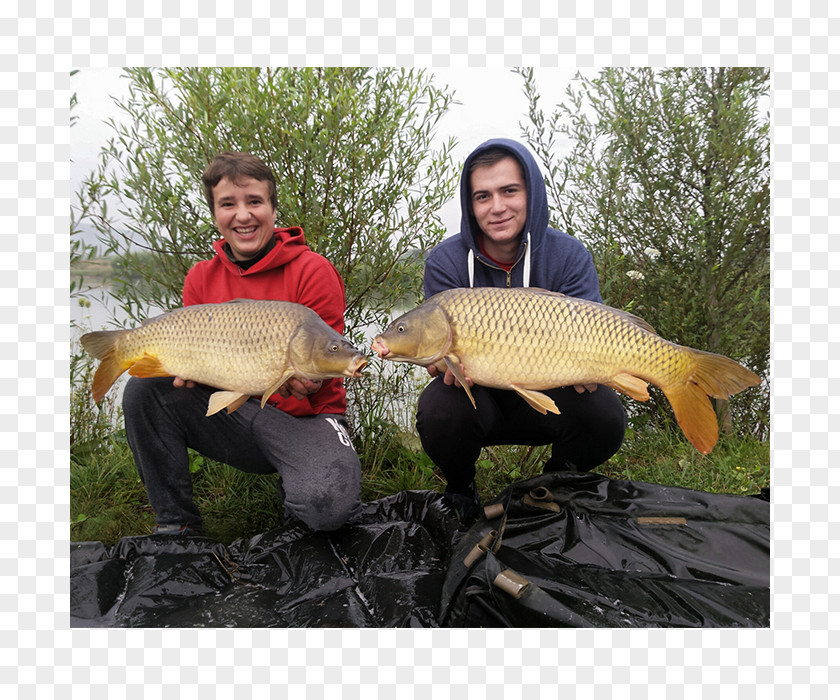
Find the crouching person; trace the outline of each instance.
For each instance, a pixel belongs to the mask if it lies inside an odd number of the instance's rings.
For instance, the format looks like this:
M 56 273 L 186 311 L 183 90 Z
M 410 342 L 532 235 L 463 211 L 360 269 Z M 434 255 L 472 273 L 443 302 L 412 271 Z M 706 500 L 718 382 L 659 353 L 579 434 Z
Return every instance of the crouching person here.
M 194 503 L 187 448 L 250 473 L 279 473 L 286 513 L 315 530 L 335 530 L 356 516 L 361 506 L 361 467 L 347 431 L 345 390 L 341 378 L 314 382 L 291 378 L 261 408 L 259 398 L 251 398 L 231 414 L 224 411 L 206 417 L 210 388 L 177 378 L 131 378 L 124 389 L 123 406 L 128 441 L 157 520 L 156 533 L 202 532 L 202 518 Z M 277 200 L 275 179 L 269 167 L 251 154 L 226 152 L 218 155 L 203 174 L 205 196 L 222 239 L 214 242 L 215 257 L 198 263 L 186 275 L 183 292 L 183 306 L 238 299 L 271 299 L 301 303 L 314 310 L 331 327 L 343 334 L 345 302 L 343 279 L 331 263 L 308 247 L 301 228 L 275 228 Z

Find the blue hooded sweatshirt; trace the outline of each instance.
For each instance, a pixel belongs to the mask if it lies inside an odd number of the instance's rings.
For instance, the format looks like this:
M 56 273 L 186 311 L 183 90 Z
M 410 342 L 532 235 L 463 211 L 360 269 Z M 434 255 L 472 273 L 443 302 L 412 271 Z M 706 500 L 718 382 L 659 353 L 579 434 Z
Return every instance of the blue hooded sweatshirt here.
M 445 239 L 429 252 L 424 271 L 424 291 L 427 298 L 446 289 L 461 287 L 538 287 L 602 303 L 597 275 L 591 254 L 580 241 L 568 234 L 549 227 L 549 213 L 544 179 L 533 156 L 521 143 L 508 139 L 491 139 L 477 147 L 465 161 L 460 183 L 461 219 L 460 233 Z M 476 237 L 480 229 L 472 213 L 469 165 L 476 156 L 491 147 L 499 147 L 510 152 L 520 163 L 524 174 L 528 198 L 527 217 L 516 261 L 509 273 L 480 253 Z

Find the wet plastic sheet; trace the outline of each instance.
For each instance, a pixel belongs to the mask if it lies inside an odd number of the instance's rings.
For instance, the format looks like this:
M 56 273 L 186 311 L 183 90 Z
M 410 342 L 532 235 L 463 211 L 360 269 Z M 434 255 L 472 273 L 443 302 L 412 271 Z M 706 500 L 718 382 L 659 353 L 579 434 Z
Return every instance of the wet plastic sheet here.
M 71 625 L 77 627 L 553 627 L 561 626 L 646 627 L 764 627 L 769 625 L 769 503 L 756 497 L 719 495 L 651 484 L 612 480 L 593 474 L 557 473 L 515 483 L 497 498 L 505 513 L 459 533 L 457 518 L 436 492 L 408 491 L 364 505 L 361 521 L 332 534 L 314 533 L 297 523 L 227 546 L 206 538 L 162 536 L 126 537 L 110 549 L 97 542 L 71 544 Z M 468 567 L 463 560 L 491 530 L 498 534 Z M 507 592 L 494 583 L 502 572 Z
M 611 480 L 595 474 L 554 473 L 515 483 L 495 499 L 503 513 L 478 523 L 457 543 L 443 590 L 440 625 L 451 627 L 768 627 L 770 619 L 770 523 L 769 490 L 765 498 L 714 494 L 652 484 Z
M 458 525 L 457 518 L 443 502 L 439 493 L 410 491 L 365 504 L 360 522 L 334 533 L 315 533 L 300 524 L 291 524 L 228 547 L 207 538 L 163 535 L 124 538 L 110 549 L 97 542 L 71 544 L 71 627 L 434 627 L 439 614 L 440 593 L 449 561 L 451 539 Z

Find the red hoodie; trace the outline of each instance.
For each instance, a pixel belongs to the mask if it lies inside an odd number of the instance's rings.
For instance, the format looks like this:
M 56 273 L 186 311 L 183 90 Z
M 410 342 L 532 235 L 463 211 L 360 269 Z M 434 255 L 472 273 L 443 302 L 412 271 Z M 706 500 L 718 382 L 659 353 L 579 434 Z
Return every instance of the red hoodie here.
M 330 326 L 340 333 L 344 331 L 345 293 L 343 282 L 337 270 L 327 259 L 311 250 L 305 242 L 303 230 L 299 227 L 274 229 L 276 244 L 265 257 L 245 271 L 229 259 L 223 248 L 224 240 L 214 242 L 216 254 L 212 259 L 198 263 L 190 269 L 185 279 L 183 293 L 183 306 L 207 303 L 220 303 L 239 298 L 252 299 L 269 299 L 296 302 L 312 308 Z M 346 409 L 345 391 L 342 378 L 325 380 L 319 391 L 303 400 L 282 397 L 275 392 L 268 401 L 290 415 L 305 416 L 326 413 L 344 413 Z

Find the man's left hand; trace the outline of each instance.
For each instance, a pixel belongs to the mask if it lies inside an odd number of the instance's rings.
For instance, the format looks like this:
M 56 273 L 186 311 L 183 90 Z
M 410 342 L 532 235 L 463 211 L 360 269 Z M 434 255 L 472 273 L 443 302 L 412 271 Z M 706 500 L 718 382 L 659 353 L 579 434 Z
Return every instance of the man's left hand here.
M 313 381 L 292 377 L 278 389 L 278 393 L 284 398 L 294 397 L 300 401 L 320 390 L 323 380 Z

